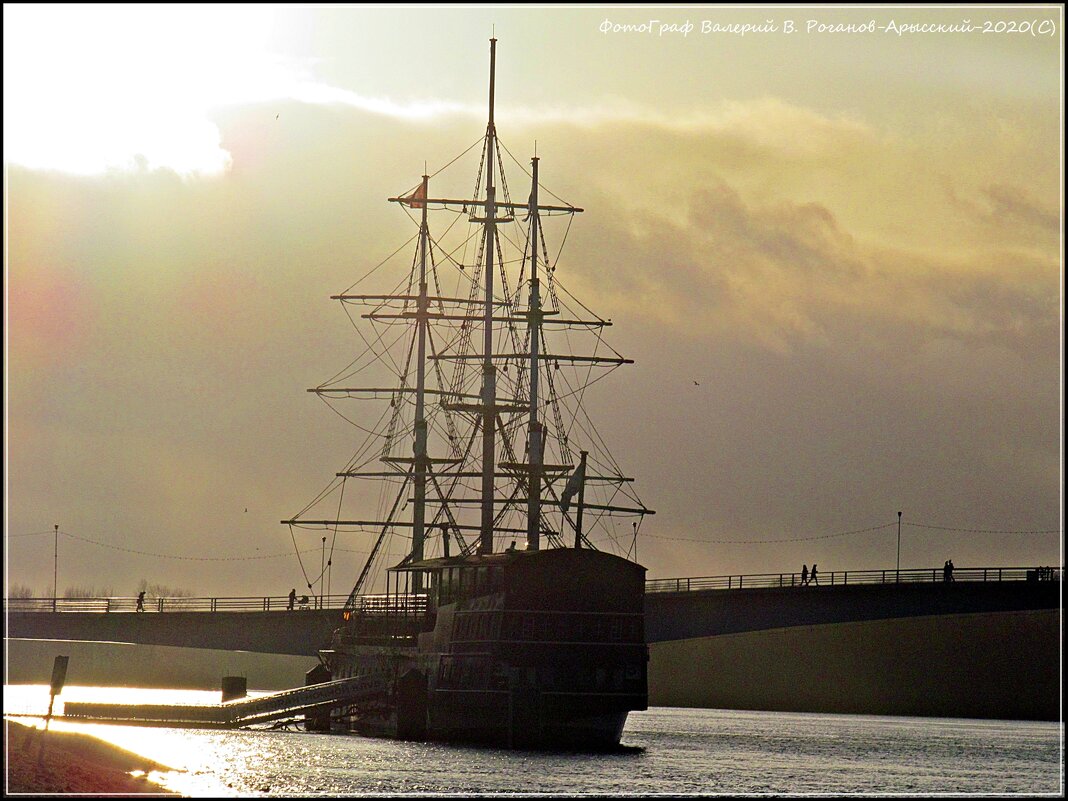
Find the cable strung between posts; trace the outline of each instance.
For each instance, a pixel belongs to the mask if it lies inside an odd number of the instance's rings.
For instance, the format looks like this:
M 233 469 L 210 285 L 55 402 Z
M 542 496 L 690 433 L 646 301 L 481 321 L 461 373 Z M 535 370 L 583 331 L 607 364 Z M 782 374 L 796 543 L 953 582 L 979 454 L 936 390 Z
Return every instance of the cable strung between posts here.
M 147 552 L 101 542 L 62 531 L 58 532 L 69 538 L 82 541 L 102 547 L 120 551 L 158 558 L 194 561 L 247 561 L 286 557 L 291 556 L 290 552 L 258 556 L 228 557 L 197 557 L 172 555 Z M 304 552 L 310 552 L 314 549 L 309 549 Z
M 1061 534 L 1061 529 L 1051 530 L 996 530 L 976 529 L 958 528 L 926 524 L 909 522 L 903 522 L 902 525 L 928 529 L 965 533 L 990 534 Z
M 712 544 L 772 544 L 788 542 L 808 541 L 833 538 L 877 531 L 895 526 L 896 522 L 873 527 L 826 535 L 768 540 L 714 540 L 672 537 L 652 534 L 648 534 L 644 536 L 661 539 Z
M 790 538 L 775 540 L 713 540 L 673 537 L 651 534 L 645 536 L 661 539 L 714 544 L 769 544 L 826 539 L 876 531 L 897 525 L 896 522 L 874 527 L 826 535 Z M 997 534 L 1060 534 L 1062 530 L 993 530 L 956 528 L 908 522 L 901 525 L 912 526 L 920 528 L 966 533 Z

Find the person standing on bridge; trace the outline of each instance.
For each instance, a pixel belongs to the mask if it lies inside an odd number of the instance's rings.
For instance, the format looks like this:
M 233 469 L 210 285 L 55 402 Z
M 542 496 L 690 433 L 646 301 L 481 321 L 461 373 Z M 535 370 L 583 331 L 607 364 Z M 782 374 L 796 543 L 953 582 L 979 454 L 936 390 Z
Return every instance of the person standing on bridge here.
M 803 564 L 803 568 L 801 572 L 801 576 L 800 583 L 802 586 L 808 583 L 808 571 L 807 564 Z
M 288 610 L 293 610 L 296 600 L 296 593 L 295 588 L 292 588 L 289 594 L 288 599 Z
M 139 592 L 137 597 L 137 601 L 136 612 L 144 612 L 144 601 L 145 591 L 143 590 Z
M 817 570 L 817 565 L 818 564 L 814 563 L 811 570 L 809 581 L 811 583 L 815 583 L 818 587 Z

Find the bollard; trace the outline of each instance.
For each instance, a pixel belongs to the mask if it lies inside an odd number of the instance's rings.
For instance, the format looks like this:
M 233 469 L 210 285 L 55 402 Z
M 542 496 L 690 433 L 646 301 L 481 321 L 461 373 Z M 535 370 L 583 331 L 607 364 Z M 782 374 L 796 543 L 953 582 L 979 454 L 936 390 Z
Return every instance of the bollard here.
M 221 688 L 222 697 L 221 699 L 223 703 L 235 699 L 247 697 L 247 677 L 241 676 L 223 676 Z
M 314 712 L 305 713 L 305 731 L 330 731 L 330 710 L 321 710 Z M 331 681 L 333 677 L 330 671 L 320 663 L 305 673 L 305 686 L 310 686 Z

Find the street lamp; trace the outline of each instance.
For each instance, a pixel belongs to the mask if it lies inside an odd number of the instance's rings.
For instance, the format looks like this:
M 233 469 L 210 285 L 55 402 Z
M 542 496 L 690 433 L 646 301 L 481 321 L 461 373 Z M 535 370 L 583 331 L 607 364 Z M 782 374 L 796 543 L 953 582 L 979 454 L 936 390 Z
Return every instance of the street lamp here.
M 54 524 L 55 535 L 54 548 L 54 577 L 53 594 L 52 611 L 55 612 L 57 611 L 58 581 L 58 524 Z
M 896 581 L 899 582 L 900 564 L 900 548 L 901 526 L 901 521 L 902 513 L 900 510 L 898 513 L 897 542 L 897 556 Z
M 325 574 L 325 550 L 326 536 L 322 536 L 322 554 L 321 563 L 320 586 L 320 601 L 319 606 L 321 610 L 323 607 L 323 593 Z

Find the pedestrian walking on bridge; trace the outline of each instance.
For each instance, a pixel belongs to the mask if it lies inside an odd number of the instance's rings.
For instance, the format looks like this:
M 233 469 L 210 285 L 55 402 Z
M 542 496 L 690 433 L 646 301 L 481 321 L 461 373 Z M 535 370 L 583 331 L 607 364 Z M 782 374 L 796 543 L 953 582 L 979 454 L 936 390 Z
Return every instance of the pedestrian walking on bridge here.
M 136 612 L 144 612 L 144 601 L 145 591 L 143 590 L 139 592 L 137 597 L 137 601 Z
M 807 584 L 809 575 L 808 570 L 807 564 L 803 564 L 803 568 L 801 572 L 801 577 L 800 582 L 802 586 Z
M 811 570 L 809 582 L 818 585 L 817 572 L 817 567 L 816 563 L 814 563 Z

